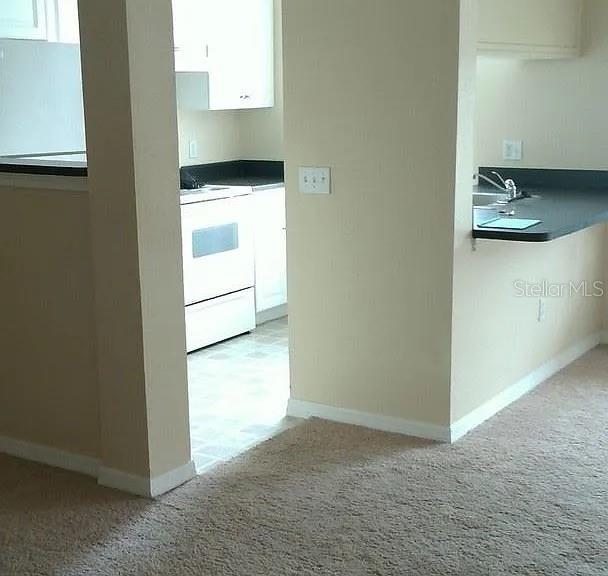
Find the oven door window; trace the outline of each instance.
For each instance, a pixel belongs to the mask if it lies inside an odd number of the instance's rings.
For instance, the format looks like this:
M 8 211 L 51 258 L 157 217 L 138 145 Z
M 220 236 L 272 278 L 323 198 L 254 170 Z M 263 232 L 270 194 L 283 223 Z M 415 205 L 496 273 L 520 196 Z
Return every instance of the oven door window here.
M 238 223 L 231 223 L 223 225 L 204 228 L 192 231 L 192 254 L 194 259 L 239 249 Z

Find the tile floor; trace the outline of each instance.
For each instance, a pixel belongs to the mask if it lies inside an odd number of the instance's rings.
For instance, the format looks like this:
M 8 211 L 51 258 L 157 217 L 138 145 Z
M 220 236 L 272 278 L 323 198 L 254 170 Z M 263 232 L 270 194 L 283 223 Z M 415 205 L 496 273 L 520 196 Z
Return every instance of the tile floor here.
M 284 418 L 289 394 L 289 373 L 287 317 L 259 326 L 254 332 L 215 345 L 188 355 L 188 366 L 192 456 L 200 473 L 218 463 L 229 459 L 262 441 L 297 423 L 296 419 Z

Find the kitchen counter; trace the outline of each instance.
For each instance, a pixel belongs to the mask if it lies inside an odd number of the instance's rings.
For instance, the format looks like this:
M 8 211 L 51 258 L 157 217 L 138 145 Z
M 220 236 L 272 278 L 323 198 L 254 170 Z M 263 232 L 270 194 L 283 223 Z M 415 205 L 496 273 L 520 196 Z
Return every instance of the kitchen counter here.
M 283 162 L 279 161 L 237 160 L 233 161 L 191 166 L 181 168 L 182 175 L 186 173 L 191 174 L 202 183 L 210 185 L 241 186 L 249 186 L 257 190 L 280 187 L 284 186 L 284 179 Z M 87 158 L 84 152 L 57 154 L 38 154 L 0 157 L 0 173 L 11 174 L 22 174 L 87 177 Z
M 516 200 L 501 208 L 515 211 L 514 218 L 537 219 L 542 222 L 525 230 L 509 230 L 478 226 L 486 219 L 487 210 L 474 210 L 473 238 L 531 242 L 546 242 L 584 229 L 599 223 L 608 221 L 608 173 L 593 171 L 503 169 L 496 168 L 506 178 L 513 178 L 521 190 L 533 197 Z M 493 187 L 479 186 L 479 192 L 497 192 Z M 482 169 L 482 173 L 487 173 L 493 169 Z
M 73 153 L 29 155 L 24 155 L 0 157 L 0 173 L 19 174 L 28 174 L 58 176 L 87 177 L 87 164 L 86 153 L 82 152 L 75 152 Z
M 233 161 L 182 167 L 180 171 L 182 178 L 190 176 L 195 178 L 198 182 L 210 185 L 239 186 L 248 186 L 258 190 L 280 187 L 284 186 L 284 173 L 283 162 L 277 161 L 237 160 Z

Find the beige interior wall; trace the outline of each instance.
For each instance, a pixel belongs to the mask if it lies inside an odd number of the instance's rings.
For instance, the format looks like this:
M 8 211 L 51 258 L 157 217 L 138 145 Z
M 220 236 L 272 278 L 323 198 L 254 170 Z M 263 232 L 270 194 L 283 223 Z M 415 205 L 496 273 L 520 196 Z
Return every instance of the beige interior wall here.
M 474 138 L 465 116 L 472 103 L 460 101 L 456 206 L 452 214 L 455 142 L 457 9 L 442 0 L 407 5 L 399 0 L 386 0 L 383 12 L 372 2 L 347 0 L 285 0 L 287 105 L 286 132 L 293 394 L 299 399 L 435 423 L 457 420 L 571 345 L 600 329 L 604 301 L 594 298 L 546 299 L 546 321 L 536 322 L 537 298 L 516 298 L 513 283 L 518 280 L 563 282 L 604 278 L 606 231 L 602 225 L 544 245 L 478 240 L 476 252 L 472 249 L 470 188 L 462 166 L 471 165 Z M 100 453 L 88 196 L 81 192 L 2 187 L 0 259 L 3 263 L 0 387 L 0 434 L 95 457 Z M 297 193 L 297 166 L 311 164 L 330 165 L 333 169 L 333 196 L 309 197 Z M 459 81 L 465 100 L 471 96 L 466 60 Z M 602 167 L 591 146 L 589 167 Z M 115 253 L 125 256 L 124 244 L 119 237 Z M 599 18 L 602 2 L 590 2 Z M 549 62 L 541 66 L 568 66 L 576 64 Z M 110 282 L 123 273 L 115 266 Z M 452 241 L 454 246 L 452 306 Z M 451 234 L 453 215 L 456 223 L 453 240 Z M 451 372 L 451 394 L 446 393 Z
M 241 158 L 239 117 L 237 111 L 198 111 L 178 109 L 179 147 L 179 157 L 180 165 L 184 166 L 215 162 L 234 160 Z M 198 144 L 198 156 L 194 158 L 189 158 L 189 144 L 191 140 L 196 140 Z
M 101 456 L 107 467 L 140 475 L 149 474 L 148 436 L 145 407 L 145 382 L 142 334 L 141 293 L 139 281 L 135 174 L 129 76 L 129 55 L 125 47 L 128 41 L 125 0 L 114 0 L 106 7 L 90 0 L 80 0 L 79 5 L 84 98 L 87 139 L 93 269 L 95 286 L 95 303 L 100 415 Z M 111 21 L 114 29 L 112 43 L 108 45 L 102 31 L 109 29 Z M 112 63 L 111 70 L 104 65 L 109 59 Z
M 283 94 L 282 32 L 281 13 L 283 0 L 274 0 L 275 14 L 275 32 L 274 41 L 275 63 L 275 105 L 271 108 L 233 111 L 195 111 L 178 109 L 179 137 L 179 159 L 182 166 L 239 159 L 283 160 Z M 192 139 L 198 141 L 198 157 L 189 158 L 189 144 Z
M 0 435 L 91 457 L 99 456 L 99 425 L 93 306 L 93 290 L 88 193 L 80 191 L 0 187 L 3 208 L 0 212 L 0 259 L 2 263 L 0 352 Z
M 478 67 L 477 141 L 476 145 L 477 163 L 481 166 L 508 166 L 583 169 L 608 169 L 608 116 L 605 111 L 608 94 L 608 2 L 604 0 L 585 0 L 582 31 L 583 53 L 581 58 L 564 60 L 522 61 L 511 59 L 480 58 Z M 502 160 L 502 143 L 504 139 L 524 140 L 524 156 L 522 162 L 508 162 Z
M 92 243 L 95 281 L 95 303 L 103 468 L 144 477 L 157 476 L 190 461 L 181 249 L 178 188 L 177 127 L 173 73 L 170 3 L 165 0 L 114 0 L 101 4 L 92 0 L 81 0 L 80 7 L 84 95 L 87 138 Z M 109 34 L 114 38 L 111 44 L 106 41 Z
M 605 239 L 605 228 L 602 225 L 544 244 L 527 244 L 482 240 L 477 242 L 477 251 L 472 251 L 468 229 L 457 230 L 454 307 L 452 407 L 452 421 L 457 420 L 571 347 L 602 330 L 603 299 L 583 296 L 545 298 L 546 318 L 542 323 L 537 322 L 538 297 L 517 297 L 515 281 L 563 283 L 585 281 L 591 283 L 604 278 L 603 266 Z
M 285 147 L 286 151 L 292 395 L 295 399 L 429 423 L 446 424 L 449 420 L 449 398 L 453 203 L 456 140 L 458 32 L 458 3 L 433 0 L 421 2 L 349 0 L 284 0 Z M 333 192 L 331 196 L 306 196 L 298 193 L 298 165 L 332 166 Z
M 590 283 L 604 278 L 605 228 L 601 225 L 551 242 L 538 244 L 485 240 L 478 240 L 474 246 L 471 239 L 472 205 L 470 171 L 474 149 L 473 126 L 474 108 L 475 56 L 471 46 L 472 31 L 464 19 L 463 30 L 465 35 L 461 57 L 461 95 L 459 124 L 458 169 L 455 214 L 451 413 L 453 423 L 569 348 L 600 332 L 602 326 L 603 298 L 578 296 L 545 299 L 546 315 L 544 322 L 538 322 L 538 297 L 518 297 L 516 281 L 562 283 L 586 281 Z M 483 106 L 479 99 L 488 96 L 479 91 L 477 104 Z M 548 93 L 545 99 L 557 99 L 557 95 Z M 474 4 L 464 3 L 471 11 Z
M 129 62 L 138 243 L 139 281 L 141 293 L 141 305 L 150 476 L 159 476 L 183 465 L 191 460 L 186 356 L 181 219 L 179 195 L 177 119 L 174 104 L 176 98 L 174 78 L 173 39 L 171 5 L 165 0 L 128 0 L 127 7 Z M 149 95 L 154 89 L 156 98 L 150 100 Z M 115 313 L 120 314 L 123 310 L 117 305 Z

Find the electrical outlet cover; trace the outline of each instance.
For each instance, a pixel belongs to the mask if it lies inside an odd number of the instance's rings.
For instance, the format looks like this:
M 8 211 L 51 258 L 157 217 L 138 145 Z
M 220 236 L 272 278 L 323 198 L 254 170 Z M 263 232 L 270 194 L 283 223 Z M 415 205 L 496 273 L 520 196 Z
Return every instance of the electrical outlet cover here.
M 537 318 L 538 322 L 543 322 L 546 316 L 546 305 L 545 301 L 541 298 L 538 302 L 538 313 Z
M 193 140 L 189 142 L 189 158 L 193 159 L 198 158 L 198 142 L 195 140 Z
M 521 161 L 523 156 L 523 142 L 520 140 L 503 140 L 503 159 L 510 161 Z

